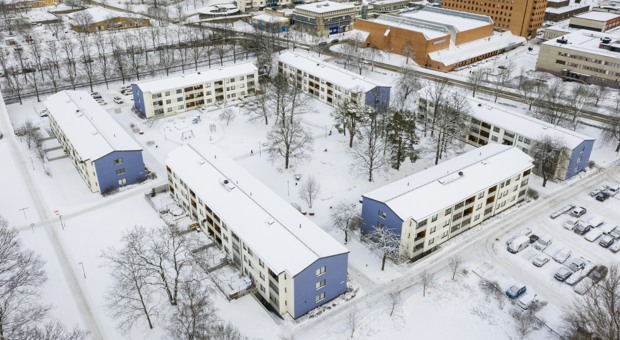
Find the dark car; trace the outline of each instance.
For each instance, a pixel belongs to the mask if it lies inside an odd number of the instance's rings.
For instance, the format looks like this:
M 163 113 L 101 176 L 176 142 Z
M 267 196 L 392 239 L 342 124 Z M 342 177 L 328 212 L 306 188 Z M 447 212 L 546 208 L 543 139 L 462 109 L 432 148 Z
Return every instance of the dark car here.
M 327 45 L 327 42 L 320 42 L 319 41 L 318 46 L 322 47 Z
M 529 236 L 530 242 L 530 244 L 532 244 L 538 241 L 539 240 L 539 236 L 535 235 L 536 234 L 532 234 Z
M 573 231 L 577 234 L 579 235 L 583 235 L 590 231 L 592 227 L 585 223 L 578 223 Z
M 598 201 L 603 202 L 607 200 L 610 196 L 608 194 L 604 192 L 601 192 L 597 194 L 595 198 Z
M 527 290 L 526 286 L 518 284 L 512 286 L 505 292 L 507 296 L 511 299 L 516 299 L 525 294 L 526 290 Z
M 330 41 L 332 42 L 330 43 L 334 44 L 339 43 L 339 39 L 334 39 Z
M 608 268 L 606 266 L 602 265 L 597 265 L 588 275 L 588 277 L 593 280 L 593 282 L 597 283 L 598 282 L 605 278 L 608 272 Z
M 610 246 L 614 243 L 615 239 L 613 236 L 609 235 L 606 235 L 600 240 L 599 245 L 602 246 L 603 248 L 607 248 Z

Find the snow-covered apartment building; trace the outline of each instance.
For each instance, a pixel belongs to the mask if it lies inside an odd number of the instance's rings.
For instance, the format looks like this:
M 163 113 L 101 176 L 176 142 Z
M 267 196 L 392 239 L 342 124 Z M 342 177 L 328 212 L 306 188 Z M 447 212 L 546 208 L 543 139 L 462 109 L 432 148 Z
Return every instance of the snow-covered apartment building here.
M 587 168 L 595 139 L 586 135 L 542 121 L 499 105 L 473 98 L 468 98 L 470 104 L 469 117 L 470 115 L 468 132 L 465 142 L 475 146 L 485 145 L 489 143 L 498 143 L 506 145 L 514 145 L 524 152 L 529 154 L 536 142 L 547 136 L 564 143 L 566 147 L 563 151 L 565 155 L 561 164 L 557 164 L 553 179 L 561 181 L 568 179 Z
M 199 72 L 133 84 L 132 89 L 134 100 L 134 107 L 144 118 L 160 118 L 204 106 L 241 98 L 254 94 L 258 85 L 258 69 L 252 63 L 246 63 L 230 66 L 211 69 Z
M 401 254 L 416 260 L 433 251 L 437 246 L 468 229 L 522 201 L 525 197 L 531 172 L 533 167 L 532 158 L 515 147 L 498 144 L 489 144 L 382 187 L 363 195 L 361 230 L 366 233 L 375 228 L 387 228 L 395 233 L 401 240 L 400 247 Z
M 187 144 L 170 153 L 166 161 L 169 189 L 174 199 L 185 208 L 193 218 L 199 221 L 200 228 L 219 244 L 232 262 L 247 276 L 251 278 L 262 301 L 283 316 L 287 314 L 295 319 L 345 292 L 347 287 L 348 250 L 280 197 L 225 155 L 211 146 Z
M 146 175 L 141 148 L 103 108 L 86 91 L 62 91 L 49 97 L 44 103 L 48 110 L 51 129 L 76 168 L 92 192 L 98 192 L 105 193 L 116 188 L 146 180 Z
M 587 30 L 582 30 L 564 35 L 555 39 L 547 41 L 541 45 L 536 65 L 536 70 L 550 73 L 570 80 L 616 88 L 620 88 L 620 31 L 616 29 L 604 33 Z M 608 13 L 597 12 L 600 16 Z
M 390 91 L 390 86 L 382 84 L 319 59 L 288 51 L 278 56 L 278 72 L 285 75 L 292 81 L 303 87 L 303 91 L 328 104 L 335 107 L 347 101 L 355 103 L 363 103 L 376 109 L 389 107 Z

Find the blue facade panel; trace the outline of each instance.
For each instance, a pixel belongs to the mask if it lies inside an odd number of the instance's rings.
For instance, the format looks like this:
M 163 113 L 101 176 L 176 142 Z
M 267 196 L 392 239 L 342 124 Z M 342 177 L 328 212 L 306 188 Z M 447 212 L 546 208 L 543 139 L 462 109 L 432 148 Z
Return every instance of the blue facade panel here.
M 362 220 L 361 229 L 363 233 L 369 232 L 381 223 L 383 225 L 394 232 L 399 237 L 400 237 L 402 229 L 403 220 L 390 209 L 386 204 L 364 197 L 363 196 L 362 211 Z M 381 217 L 383 213 L 385 217 Z
M 146 180 L 146 174 L 141 150 L 136 151 L 119 151 L 113 152 L 95 161 L 94 161 L 97 174 L 100 191 L 103 193 L 111 189 L 140 182 Z M 122 159 L 121 164 L 115 164 L 116 159 Z M 123 184 L 123 179 L 125 180 Z
M 375 110 L 385 110 L 389 107 L 390 99 L 390 87 L 379 86 L 365 93 L 365 99 L 366 97 L 365 104 L 368 106 L 375 108 Z
M 587 168 L 593 148 L 594 140 L 588 140 L 584 141 L 571 151 L 570 159 L 565 176 L 565 180 L 570 178 Z
M 319 259 L 294 277 L 294 313 L 293 317 L 297 318 L 346 292 L 347 286 L 348 253 L 346 253 L 325 258 Z M 325 266 L 325 272 L 317 277 L 317 270 Z M 325 285 L 317 290 L 317 284 L 323 280 L 325 280 Z M 319 301 L 315 300 L 324 293 L 324 297 Z
M 137 84 L 132 84 L 132 90 L 134 101 L 134 105 L 135 109 L 139 111 L 141 114 L 141 116 L 146 117 L 146 111 L 145 107 L 144 96 L 142 91 Z

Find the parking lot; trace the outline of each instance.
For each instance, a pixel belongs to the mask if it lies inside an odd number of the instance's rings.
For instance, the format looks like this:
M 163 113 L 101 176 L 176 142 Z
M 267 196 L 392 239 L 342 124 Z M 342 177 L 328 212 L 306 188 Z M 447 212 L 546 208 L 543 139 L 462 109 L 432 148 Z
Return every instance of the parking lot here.
M 558 208 L 574 205 L 576 207 L 552 219 L 550 216 L 536 218 L 529 223 L 506 234 L 500 241 L 498 248 L 503 247 L 504 251 L 497 251 L 499 255 L 509 261 L 511 265 L 521 269 L 521 276 L 514 279 L 527 285 L 530 281 L 536 286 L 541 283 L 555 292 L 546 298 L 545 292 L 538 292 L 543 299 L 548 299 L 552 302 L 567 305 L 576 295 L 575 291 L 583 294 L 592 283 L 592 279 L 587 278 L 589 273 L 597 281 L 596 274 L 602 274 L 592 270 L 602 265 L 609 267 L 612 262 L 620 260 L 620 253 L 610 251 L 616 250 L 620 243 L 615 237 L 620 235 L 613 231 L 616 227 L 620 232 L 620 195 L 611 196 L 603 201 L 596 200 L 596 194 L 592 195 L 587 192 L 575 196 L 569 201 L 559 203 Z M 530 244 L 515 254 L 508 251 L 509 243 L 513 242 L 513 247 L 518 248 L 515 244 L 522 241 L 524 234 Z M 606 248 L 598 244 L 604 239 L 610 245 Z M 574 232 L 580 225 L 587 226 L 579 229 L 583 234 Z M 586 213 L 579 213 L 580 207 L 585 208 Z M 576 214 L 582 216 L 570 216 L 574 209 Z M 547 239 L 551 241 L 539 242 L 538 239 Z M 532 264 L 536 259 L 537 265 Z M 618 183 L 606 183 L 615 185 Z

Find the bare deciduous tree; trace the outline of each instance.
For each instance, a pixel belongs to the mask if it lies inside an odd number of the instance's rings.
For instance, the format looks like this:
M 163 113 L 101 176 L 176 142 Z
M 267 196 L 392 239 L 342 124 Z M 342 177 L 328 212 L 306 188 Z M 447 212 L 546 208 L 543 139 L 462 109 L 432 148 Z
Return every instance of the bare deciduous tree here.
M 400 246 L 400 237 L 396 235 L 394 231 L 384 226 L 380 227 L 375 227 L 367 233 L 366 238 L 369 244 L 370 248 L 377 252 L 382 259 L 382 265 L 381 270 L 384 270 L 386 260 L 388 256 L 393 257 L 398 257 Z
M 203 287 L 199 281 L 195 280 L 189 280 L 181 283 L 180 290 L 180 298 L 173 315 L 167 328 L 170 334 L 173 339 L 208 339 L 212 325 L 217 321 L 216 310 L 209 291 Z
M 358 308 L 354 307 L 348 312 L 347 311 L 346 317 L 347 325 L 350 332 L 350 338 L 353 338 L 355 331 L 357 328 L 359 322 L 359 318 L 357 309 Z
M 518 79 L 517 89 L 519 93 L 523 97 L 525 101 L 528 105 L 528 110 L 531 110 L 532 106 L 541 100 L 545 96 L 548 87 L 545 79 L 532 79 L 528 77 L 524 69 L 521 69 Z
M 301 125 L 300 119 L 291 117 L 291 120 L 282 124 L 276 124 L 267 136 L 268 144 L 267 151 L 273 159 L 284 158 L 284 163 L 285 169 L 288 169 L 290 164 L 301 161 L 310 157 L 310 153 L 313 149 L 313 138 L 309 131 Z
M 489 281 L 483 278 L 480 282 L 480 287 L 483 292 L 487 293 L 488 296 L 495 298 L 498 302 L 500 309 L 503 309 L 506 301 L 505 295 L 497 281 Z
M 563 105 L 566 100 L 566 95 L 563 90 L 560 79 L 548 82 L 550 83 L 544 94 L 544 101 L 540 100 L 539 102 L 539 106 L 535 112 L 535 115 L 539 118 L 554 125 L 567 125 L 569 117 L 568 113 Z
M 423 289 L 423 295 L 425 298 L 427 289 L 433 284 L 434 278 L 434 274 L 427 269 L 426 269 L 421 272 L 420 277 L 420 281 L 422 285 Z
M 228 340 L 242 340 L 246 339 L 236 327 L 229 322 L 225 323 L 219 322 L 221 323 L 217 323 L 211 327 L 209 339 Z
M 448 262 L 448 265 L 452 272 L 452 280 L 456 280 L 455 279 L 456 274 L 462 263 L 462 261 L 461 257 L 457 256 L 454 256 L 450 258 Z
M 84 11 L 79 11 L 73 15 L 73 21 L 76 27 L 78 27 L 81 32 L 86 32 L 84 33 L 89 34 L 91 31 L 91 27 L 90 27 L 93 23 L 93 17 L 90 13 L 90 12 L 83 10 Z
M 368 116 L 374 111 L 369 107 L 359 101 L 355 104 L 349 101 L 344 101 L 338 105 L 335 111 L 333 111 L 332 115 L 338 124 L 342 126 L 342 131 L 345 136 L 348 130 L 349 134 L 349 147 L 352 148 L 354 139 L 358 131 L 359 125 L 367 120 Z
M 348 233 L 349 231 L 358 229 L 361 222 L 361 217 L 359 212 L 355 205 L 344 201 L 342 201 L 335 205 L 332 209 L 330 216 L 332 222 L 335 226 L 344 231 L 345 235 L 345 245 L 348 241 Z
M 600 85 L 591 85 L 591 90 L 590 92 L 595 102 L 595 106 L 599 107 L 598 106 L 600 101 L 604 99 L 608 92 L 608 88 L 604 86 Z
M 396 290 L 392 290 L 392 291 L 388 293 L 388 298 L 390 309 L 390 316 L 391 318 L 397 306 L 401 303 L 402 297 L 401 295 L 401 291 Z
M 478 68 L 471 71 L 470 72 L 467 78 L 467 80 L 469 83 L 472 89 L 472 96 L 475 97 L 476 91 L 479 89 L 483 82 L 486 76 L 486 73 L 490 71 L 489 70 L 485 68 Z
M 223 109 L 219 116 L 219 119 L 222 121 L 226 122 L 227 127 L 228 126 L 230 122 L 234 120 L 235 118 L 235 114 L 232 108 L 228 107 L 227 107 Z
M 615 111 L 610 112 L 610 118 L 613 118 L 609 122 L 605 123 L 605 127 L 602 132 L 602 138 L 604 142 L 610 144 L 615 143 L 616 145 L 615 151 L 620 153 L 620 115 Z
M 620 304 L 617 303 L 620 301 L 620 272 L 617 264 L 615 263 L 609 266 L 609 271 L 607 276 L 597 284 L 593 285 L 583 296 L 577 298 L 564 316 L 566 333 L 565 336 L 569 339 L 584 339 L 578 336 L 580 331 L 588 331 L 592 334 L 601 339 L 620 339 Z
M 311 209 L 316 198 L 320 192 L 321 188 L 320 184 L 314 176 L 308 176 L 303 182 L 299 190 L 299 197 L 305 201 L 310 209 Z
M 528 311 L 514 310 L 510 313 L 514 320 L 515 327 L 517 331 L 521 336 L 523 338 L 528 334 L 535 330 L 540 329 L 542 325 L 538 318 L 532 313 Z
M 556 172 L 563 164 L 569 160 L 569 157 L 566 155 L 567 149 L 564 141 L 555 138 L 551 136 L 547 135 L 536 141 L 530 150 L 530 154 L 534 160 L 534 172 L 543 177 L 543 187 L 545 187 L 548 180 L 556 177 Z
M 24 124 L 16 129 L 15 134 L 25 141 L 29 150 L 34 146 L 36 146 L 38 142 L 42 137 L 39 127 L 35 126 L 29 118 L 24 123 Z

